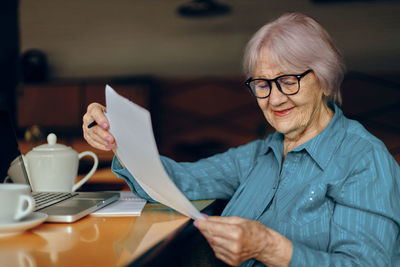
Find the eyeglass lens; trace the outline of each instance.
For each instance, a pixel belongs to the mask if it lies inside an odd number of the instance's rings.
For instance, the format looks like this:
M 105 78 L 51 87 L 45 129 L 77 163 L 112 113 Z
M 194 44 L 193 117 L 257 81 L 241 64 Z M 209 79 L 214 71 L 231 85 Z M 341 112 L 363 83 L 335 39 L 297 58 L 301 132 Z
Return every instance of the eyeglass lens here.
M 287 95 L 293 94 L 297 92 L 299 88 L 299 84 L 297 76 L 293 75 L 288 75 L 280 77 L 275 81 L 279 84 L 280 90 L 285 94 L 289 94 Z M 257 97 L 264 97 L 269 96 L 272 85 L 272 81 L 261 79 L 257 79 L 250 82 L 250 86 L 254 93 Z

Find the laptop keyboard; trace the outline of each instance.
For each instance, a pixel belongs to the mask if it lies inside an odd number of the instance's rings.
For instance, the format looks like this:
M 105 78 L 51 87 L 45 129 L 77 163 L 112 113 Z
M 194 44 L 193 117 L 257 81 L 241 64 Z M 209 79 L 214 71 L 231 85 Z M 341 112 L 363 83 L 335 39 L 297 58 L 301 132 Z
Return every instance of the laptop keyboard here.
M 35 211 L 39 210 L 52 205 L 59 202 L 72 197 L 78 194 L 79 193 L 71 193 L 67 192 L 63 193 L 55 192 L 37 192 L 32 194 L 32 195 L 35 200 L 36 204 Z

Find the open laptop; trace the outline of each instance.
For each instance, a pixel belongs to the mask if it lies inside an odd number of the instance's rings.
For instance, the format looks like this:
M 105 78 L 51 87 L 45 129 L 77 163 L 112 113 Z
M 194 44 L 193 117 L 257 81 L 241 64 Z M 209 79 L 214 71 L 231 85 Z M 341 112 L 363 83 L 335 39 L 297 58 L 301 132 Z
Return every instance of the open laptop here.
M 47 221 L 52 222 L 73 222 L 119 199 L 120 194 L 111 192 L 74 192 L 70 193 L 60 192 L 32 192 L 32 196 L 35 198 L 37 206 L 35 211 L 39 211 L 48 215 Z M 20 181 L 23 181 L 30 186 L 32 190 L 19 148 L 17 138 L 8 113 L 6 110 L 0 110 L 0 138 L 2 145 L 0 152 L 0 183 L 3 183 L 5 179 L 8 175 L 7 172 L 12 161 L 18 160 L 22 163 L 17 165 L 22 167 L 19 173 L 22 177 L 18 177 Z M 55 195 L 55 199 L 48 201 L 49 195 Z M 48 203 L 43 205 L 38 202 L 45 199 Z

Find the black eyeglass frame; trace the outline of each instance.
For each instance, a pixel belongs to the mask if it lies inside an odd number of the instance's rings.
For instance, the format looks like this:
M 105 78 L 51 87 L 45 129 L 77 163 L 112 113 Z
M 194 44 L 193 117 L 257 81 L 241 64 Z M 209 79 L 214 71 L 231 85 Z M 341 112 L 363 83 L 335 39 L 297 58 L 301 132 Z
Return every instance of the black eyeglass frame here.
M 307 70 L 301 74 L 286 74 L 278 76 L 273 79 L 269 79 L 259 78 L 254 79 L 251 77 L 245 81 L 245 84 L 250 91 L 252 95 L 256 97 L 257 98 L 262 98 L 260 99 L 268 98 L 271 93 L 272 89 L 272 82 L 274 82 L 281 93 L 285 95 L 294 95 L 298 93 L 300 89 L 300 80 L 309 73 L 313 71 L 312 69 Z M 296 92 L 288 94 L 284 92 L 283 91 L 278 80 L 279 79 L 288 76 L 293 76 L 297 78 L 298 86 L 298 88 Z M 268 95 L 263 97 L 257 96 L 249 84 L 252 82 L 258 80 L 259 80 L 266 81 L 268 84 L 270 89 Z

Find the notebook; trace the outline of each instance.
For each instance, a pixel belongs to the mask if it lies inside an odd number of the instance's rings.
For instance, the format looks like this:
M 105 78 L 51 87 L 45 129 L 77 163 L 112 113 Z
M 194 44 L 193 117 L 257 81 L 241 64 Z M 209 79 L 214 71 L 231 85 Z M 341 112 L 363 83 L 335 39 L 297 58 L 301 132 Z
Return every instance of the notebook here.
M 119 192 L 120 196 L 119 200 L 105 207 L 98 210 L 91 214 L 91 216 L 108 217 L 117 217 L 136 216 L 140 216 L 145 205 L 147 201 L 144 199 L 139 197 L 130 191 L 123 191 Z
M 76 221 L 81 218 L 119 199 L 119 193 L 113 192 L 75 192 L 71 193 L 59 192 L 32 192 L 32 196 L 36 199 L 36 211 L 48 214 L 47 222 L 63 222 L 67 223 Z M 23 163 L 23 159 L 19 148 L 17 138 L 8 113 L 6 110 L 0 110 L 0 139 L 2 143 L 0 154 L 0 182 L 2 183 L 7 176 L 7 172 L 10 165 L 13 160 L 17 159 L 21 161 L 21 170 L 20 172 L 22 176 L 20 180 L 31 186 Z M 49 194 L 59 197 L 45 205 L 40 205 L 40 198 L 44 199 L 48 197 Z

